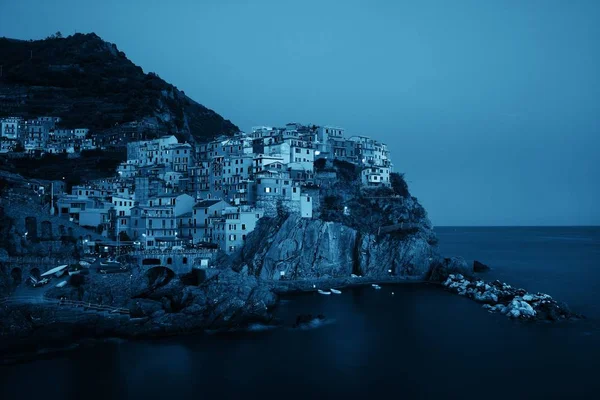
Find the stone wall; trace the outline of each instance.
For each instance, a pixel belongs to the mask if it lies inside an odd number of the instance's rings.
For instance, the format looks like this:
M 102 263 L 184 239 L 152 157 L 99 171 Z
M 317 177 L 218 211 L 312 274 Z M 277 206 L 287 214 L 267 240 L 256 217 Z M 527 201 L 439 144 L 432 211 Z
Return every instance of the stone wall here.
M 256 207 L 264 210 L 264 216 L 273 217 L 277 216 L 278 209 L 280 206 L 284 212 L 300 214 L 300 201 L 292 201 L 288 199 L 282 199 L 281 197 L 269 196 L 257 196 Z
M 140 251 L 128 254 L 134 259 L 136 264 L 140 266 L 144 269 L 148 269 L 156 267 L 165 267 L 170 269 L 178 275 L 190 273 L 194 269 L 202 269 L 201 260 L 209 260 L 209 265 L 215 256 L 216 252 L 200 251 L 157 251 L 150 250 L 148 251 Z

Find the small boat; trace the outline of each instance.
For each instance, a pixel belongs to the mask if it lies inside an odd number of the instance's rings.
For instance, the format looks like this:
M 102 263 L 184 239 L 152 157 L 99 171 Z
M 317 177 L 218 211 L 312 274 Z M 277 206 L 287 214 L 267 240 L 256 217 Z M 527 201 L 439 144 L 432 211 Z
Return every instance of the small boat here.
M 334 288 L 330 289 L 331 293 L 335 294 L 339 294 L 343 293 L 339 290 L 333 289 Z
M 79 265 L 82 265 L 80 266 L 88 268 L 92 265 L 89 262 L 82 260 L 80 262 L 79 260 Z
M 67 282 L 68 281 L 63 281 L 59 283 L 55 286 L 58 288 L 61 288 L 65 286 L 66 286 Z
M 325 291 L 320 289 L 319 288 L 317 292 L 320 294 L 325 295 L 329 295 L 332 293 L 329 291 Z
M 120 267 L 122 263 L 110 260 L 106 262 L 100 262 L 100 266 L 105 267 Z
M 381 288 L 382 287 L 376 284 L 372 284 L 372 287 L 377 290 L 380 290 Z
M 359 278 L 360 276 L 355 274 L 351 274 L 351 277 L 354 278 Z

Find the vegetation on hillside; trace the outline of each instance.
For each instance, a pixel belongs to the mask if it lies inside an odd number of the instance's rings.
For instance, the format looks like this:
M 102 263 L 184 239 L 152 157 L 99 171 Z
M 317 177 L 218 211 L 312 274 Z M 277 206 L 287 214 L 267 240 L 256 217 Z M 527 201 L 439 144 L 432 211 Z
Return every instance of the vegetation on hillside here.
M 118 164 L 126 159 L 126 152 L 124 149 L 120 151 L 105 151 L 97 150 L 83 151 L 80 158 L 68 158 L 68 154 L 46 154 L 39 158 L 32 158 L 28 157 L 20 158 L 0 158 L 0 169 L 19 174 L 30 178 L 50 180 L 64 180 L 69 186 L 82 183 L 88 180 L 105 178 L 114 176 Z
M 95 34 L 77 34 L 63 38 L 59 32 L 43 40 L 27 41 L 0 38 L 0 59 L 3 66 L 3 73 L 0 79 L 0 94 L 4 96 L 0 104 L 0 116 L 15 115 L 34 117 L 41 115 L 61 116 L 66 127 L 87 127 L 97 132 L 112 127 L 116 124 L 153 118 L 164 131 L 185 134 L 190 138 L 207 138 L 222 134 L 231 134 L 240 130 L 228 120 L 192 100 L 172 85 L 166 82 L 154 73 L 145 74 L 142 68 L 132 63 L 116 45 L 104 41 Z

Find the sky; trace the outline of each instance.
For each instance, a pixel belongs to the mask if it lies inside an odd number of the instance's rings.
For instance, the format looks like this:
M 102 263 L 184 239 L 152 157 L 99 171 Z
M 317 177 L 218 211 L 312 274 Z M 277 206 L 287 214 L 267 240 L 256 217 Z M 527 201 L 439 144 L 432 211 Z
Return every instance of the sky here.
M 212 0 L 208 1 L 102 0 L 0 0 L 0 36 L 37 40 L 60 30 L 64 35 L 93 32 L 113 43 L 146 72 L 155 72 L 200 103 L 218 112 L 247 132 L 254 125 L 282 126 L 288 121 L 345 127 L 347 135 L 363 134 L 380 140 L 389 145 L 396 172 L 404 172 L 412 193 L 424 205 L 434 226 L 519 225 L 600 225 L 600 1 L 508 0 L 405 1 L 359 0 Z

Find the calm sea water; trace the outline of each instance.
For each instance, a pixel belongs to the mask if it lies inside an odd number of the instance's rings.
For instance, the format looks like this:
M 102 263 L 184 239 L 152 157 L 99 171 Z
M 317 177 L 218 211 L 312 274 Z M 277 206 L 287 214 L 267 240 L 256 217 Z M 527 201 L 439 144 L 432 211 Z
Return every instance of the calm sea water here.
M 225 335 L 177 337 L 163 340 L 106 344 L 93 348 L 65 353 L 51 358 L 0 369 L 0 399 L 45 398 L 78 399 L 86 397 L 111 399 L 158 398 L 178 399 L 279 397 L 300 398 L 344 397 L 349 398 L 387 397 L 396 398 L 589 398 L 598 396 L 600 388 L 600 298 L 599 294 L 600 228 L 439 228 L 440 246 L 444 253 L 482 261 L 494 268 L 485 279 L 501 279 L 530 290 L 547 292 L 589 316 L 589 320 L 563 324 L 524 324 L 484 311 L 477 303 L 426 285 L 385 286 L 380 292 L 369 288 L 345 291 L 339 296 L 302 295 L 288 298 L 276 312 L 290 326 L 298 313 L 322 313 L 328 317 L 326 324 L 305 330 L 281 329 Z

